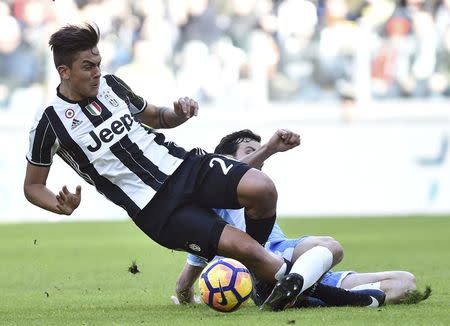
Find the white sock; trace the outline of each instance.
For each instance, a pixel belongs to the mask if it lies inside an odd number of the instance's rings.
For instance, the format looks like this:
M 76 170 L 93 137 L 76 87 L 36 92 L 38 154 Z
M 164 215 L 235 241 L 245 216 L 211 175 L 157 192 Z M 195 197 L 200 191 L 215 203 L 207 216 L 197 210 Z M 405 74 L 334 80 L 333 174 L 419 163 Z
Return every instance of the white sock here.
M 381 287 L 381 282 L 377 282 L 373 283 L 368 283 L 359 285 L 354 287 L 349 290 L 353 291 L 351 290 L 357 290 L 374 289 L 380 289 Z
M 284 277 L 286 273 L 287 265 L 288 264 L 284 263 L 283 264 L 277 272 L 274 277 L 277 281 L 282 280 L 280 279 Z
M 294 263 L 290 273 L 296 273 L 302 276 L 304 280 L 304 283 L 300 293 L 312 286 L 316 282 L 317 282 L 322 275 L 330 269 L 332 264 L 333 256 L 331 252 L 328 248 L 321 246 L 317 246 L 303 253 Z

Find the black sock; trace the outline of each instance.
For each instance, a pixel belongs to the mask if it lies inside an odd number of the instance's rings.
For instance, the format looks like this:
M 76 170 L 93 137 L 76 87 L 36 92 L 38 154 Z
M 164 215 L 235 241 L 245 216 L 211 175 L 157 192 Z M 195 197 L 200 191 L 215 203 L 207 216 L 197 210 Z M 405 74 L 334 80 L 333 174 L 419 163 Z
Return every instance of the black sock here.
M 313 297 L 321 300 L 330 306 L 367 306 L 371 304 L 372 300 L 370 296 L 366 294 L 355 293 L 341 288 L 333 287 L 321 284 L 322 283 L 315 283 L 314 285 L 302 293 L 304 295 Z
M 246 233 L 255 239 L 259 243 L 264 246 L 267 241 L 269 236 L 272 231 L 276 219 L 276 215 L 270 218 L 260 219 L 250 219 L 245 212 Z

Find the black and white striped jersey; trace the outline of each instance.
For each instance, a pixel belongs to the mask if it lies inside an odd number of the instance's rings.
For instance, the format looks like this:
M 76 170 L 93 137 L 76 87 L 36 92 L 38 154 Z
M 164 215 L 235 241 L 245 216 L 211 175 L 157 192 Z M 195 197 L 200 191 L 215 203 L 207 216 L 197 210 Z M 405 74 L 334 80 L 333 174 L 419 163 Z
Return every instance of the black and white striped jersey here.
M 133 116 L 143 111 L 147 103 L 143 98 L 137 95 L 119 78 L 110 74 L 102 75 L 98 95 L 79 102 L 70 101 L 57 91 L 57 95 L 50 105 L 37 113 L 30 134 L 30 144 L 27 159 L 31 164 L 42 166 L 51 166 L 54 153 L 58 155 L 89 183 L 95 186 L 98 191 L 116 204 L 124 208 L 130 217 L 134 217 L 152 198 L 161 186 L 183 161 L 186 151 L 172 142 L 166 142 L 163 134 L 153 132 L 139 123 Z

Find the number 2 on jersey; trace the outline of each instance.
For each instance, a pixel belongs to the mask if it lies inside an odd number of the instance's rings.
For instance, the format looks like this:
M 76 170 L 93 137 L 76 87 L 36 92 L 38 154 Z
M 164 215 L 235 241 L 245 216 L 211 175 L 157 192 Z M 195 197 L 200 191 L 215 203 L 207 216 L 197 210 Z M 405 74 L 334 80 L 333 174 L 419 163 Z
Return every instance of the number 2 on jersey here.
M 233 164 L 231 164 L 228 166 L 226 166 L 226 164 L 224 160 L 220 158 L 215 157 L 210 160 L 209 165 L 212 168 L 214 165 L 214 163 L 218 163 L 221 168 L 224 175 L 228 175 L 227 174 L 233 166 Z

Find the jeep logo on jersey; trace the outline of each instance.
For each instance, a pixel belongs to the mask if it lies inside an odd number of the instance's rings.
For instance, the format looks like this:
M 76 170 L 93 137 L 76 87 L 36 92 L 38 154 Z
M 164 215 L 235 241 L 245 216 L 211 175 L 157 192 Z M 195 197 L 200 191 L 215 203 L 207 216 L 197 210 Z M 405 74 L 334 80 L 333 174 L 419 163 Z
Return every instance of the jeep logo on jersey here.
M 97 132 L 93 129 L 89 134 L 95 143 L 87 146 L 87 149 L 92 152 L 98 151 L 104 143 L 109 143 L 114 139 L 116 135 L 122 135 L 125 131 L 129 131 L 134 121 L 133 117 L 129 114 L 126 114 L 118 119 L 111 122 L 109 127 L 105 127 Z

